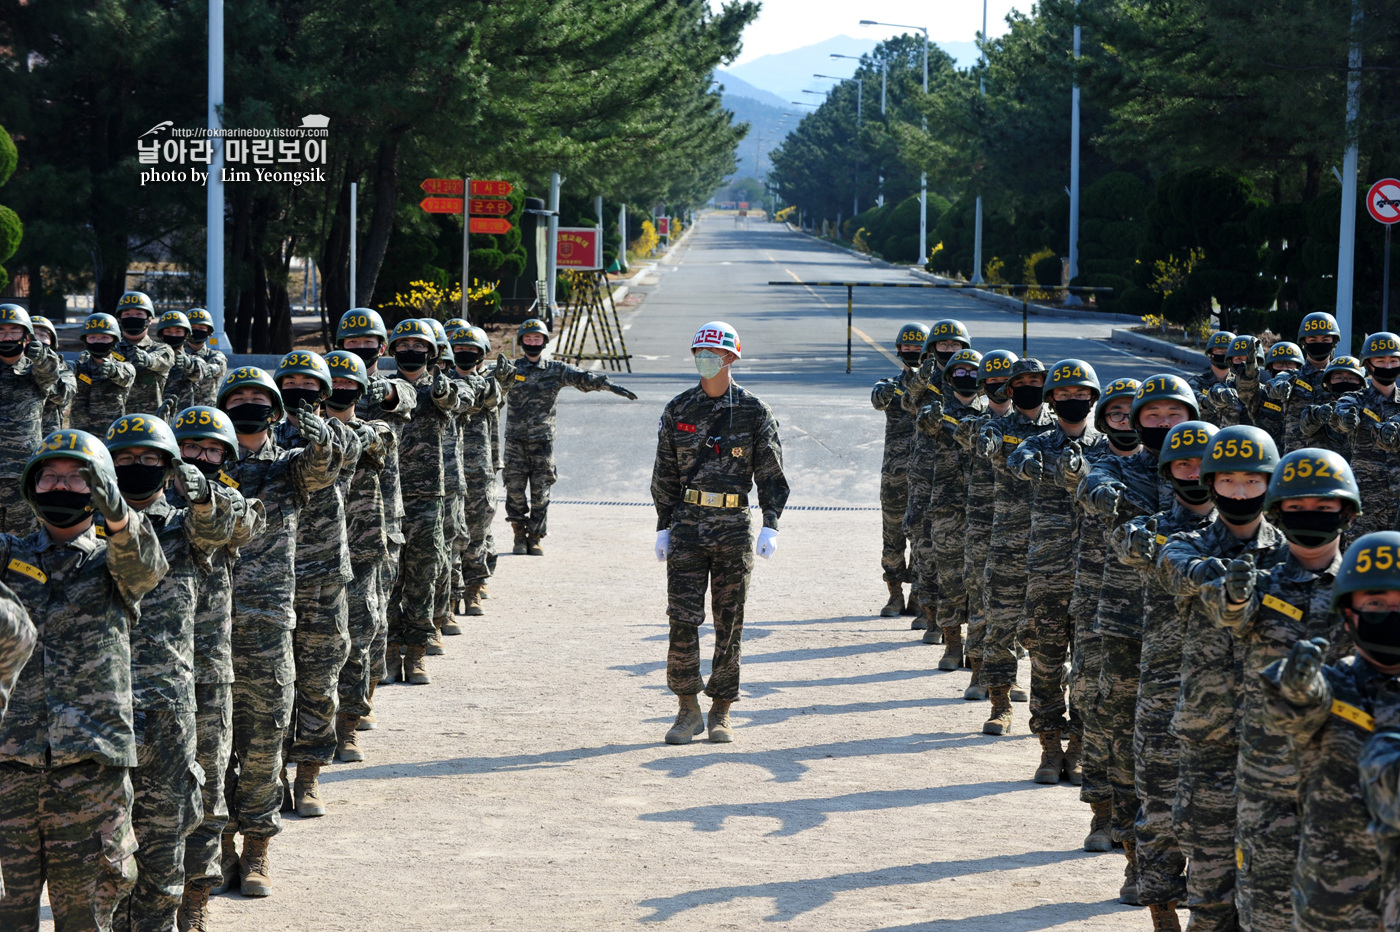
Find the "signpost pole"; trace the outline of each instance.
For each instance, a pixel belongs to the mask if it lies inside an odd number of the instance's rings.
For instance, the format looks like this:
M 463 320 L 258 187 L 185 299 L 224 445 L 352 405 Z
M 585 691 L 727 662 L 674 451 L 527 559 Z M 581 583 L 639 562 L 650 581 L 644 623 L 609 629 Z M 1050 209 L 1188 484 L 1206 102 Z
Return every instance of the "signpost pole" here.
M 214 135 L 210 140 L 212 155 L 206 181 L 206 307 L 211 316 L 214 332 L 213 347 L 228 354 L 234 352 L 227 336 L 224 309 L 224 255 L 225 211 L 222 172 L 224 161 L 224 139 Z M 210 0 L 208 36 L 208 102 L 207 125 L 211 131 L 221 128 L 220 109 L 223 105 L 224 85 L 224 37 L 223 0 Z
M 557 269 L 557 261 L 560 189 L 563 180 L 557 171 L 551 174 L 549 209 L 551 213 L 548 219 L 548 238 L 546 296 L 545 319 L 552 327 L 555 304 Z
M 357 220 L 357 183 L 352 182 L 350 186 L 350 225 L 349 248 L 349 306 L 353 307 L 357 306 L 357 238 L 356 234 Z
M 469 241 L 471 222 L 470 212 L 471 181 L 470 177 L 464 177 L 463 184 L 463 223 L 462 256 L 463 268 L 461 290 L 461 317 L 470 323 L 474 323 L 469 316 L 469 293 L 471 280 L 469 274 Z
M 1022 357 L 1028 356 L 1028 313 L 1027 290 L 1022 289 L 1022 332 L 1023 344 Z
M 853 323 L 852 319 L 853 315 L 853 285 L 847 284 L 848 295 L 847 310 L 848 323 L 847 332 L 847 350 L 846 373 L 849 374 L 852 369 L 852 343 Z
M 1382 313 L 1381 329 L 1388 332 L 1388 313 L 1390 289 L 1390 264 L 1392 225 L 1387 224 L 1385 228 L 1385 238 L 1383 268 Z
M 1385 226 L 1381 312 L 1381 330 L 1388 330 L 1388 317 L 1390 282 L 1390 257 L 1392 238 L 1391 228 L 1400 221 L 1400 179 L 1387 177 L 1379 180 L 1372 185 L 1366 195 L 1366 207 L 1372 218 Z

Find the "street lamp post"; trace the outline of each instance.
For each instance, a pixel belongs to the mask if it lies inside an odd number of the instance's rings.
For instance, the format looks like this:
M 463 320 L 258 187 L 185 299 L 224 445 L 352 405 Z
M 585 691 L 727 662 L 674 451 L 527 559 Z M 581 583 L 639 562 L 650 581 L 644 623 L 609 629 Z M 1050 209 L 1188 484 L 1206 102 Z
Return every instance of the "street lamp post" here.
M 857 84 L 858 91 L 857 96 L 857 137 L 858 137 L 862 122 L 863 79 L 856 77 L 848 78 L 818 74 L 813 77 L 838 81 L 851 80 Z M 858 193 L 859 177 L 859 161 L 857 160 L 855 181 L 857 189 L 853 202 L 853 217 L 859 214 L 859 197 Z
M 919 243 L 919 264 L 921 265 L 927 261 L 927 179 L 926 170 L 921 172 Z M 928 95 L 929 29 L 925 27 L 880 22 L 868 20 L 861 20 L 859 25 L 882 25 L 896 28 L 913 29 L 923 32 L 925 39 L 923 54 L 923 94 Z M 925 114 L 921 119 L 922 130 L 927 133 L 927 118 Z
M 982 284 L 984 280 L 982 274 L 982 245 L 983 211 L 982 195 L 979 193 L 976 199 L 975 210 L 974 241 L 974 270 L 971 280 L 972 284 Z M 983 0 L 983 20 L 981 36 L 982 42 L 982 72 L 979 76 L 979 89 L 981 96 L 985 99 L 985 73 L 987 61 L 985 51 L 985 47 L 987 32 L 987 2 Z
M 1069 261 L 1068 276 L 1071 283 L 1078 275 L 1078 248 L 1080 192 L 1080 90 L 1076 76 L 1072 89 L 1071 165 L 1069 231 Z M 1079 60 L 1081 52 L 1081 27 L 1077 19 L 1078 0 L 1075 0 L 1076 20 L 1073 29 L 1073 52 L 1075 60 Z M 1065 306 L 1078 307 L 1083 303 L 1077 295 L 1067 291 L 1064 300 Z
M 882 118 L 886 111 L 886 94 L 888 65 L 887 61 L 883 60 L 880 62 L 881 72 L 881 88 L 880 111 Z M 882 207 L 884 203 L 883 192 L 883 177 L 882 172 L 877 175 L 877 190 L 876 207 Z M 863 61 L 862 56 L 854 56 L 835 53 L 831 53 L 830 57 L 834 59 L 848 59 Z M 859 123 L 859 101 L 858 103 L 858 125 Z

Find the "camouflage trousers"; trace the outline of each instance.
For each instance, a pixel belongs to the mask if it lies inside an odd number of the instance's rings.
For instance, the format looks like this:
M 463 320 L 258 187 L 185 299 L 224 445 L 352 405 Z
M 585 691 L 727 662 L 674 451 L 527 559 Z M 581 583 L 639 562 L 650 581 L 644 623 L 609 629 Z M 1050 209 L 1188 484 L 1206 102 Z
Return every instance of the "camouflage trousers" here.
M 203 819 L 202 787 L 205 776 L 196 762 L 196 725 L 194 712 L 139 710 L 135 711 L 138 764 L 130 773 L 133 788 L 132 823 L 139 846 L 136 851 L 137 881 L 129 897 L 117 909 L 114 928 L 136 932 L 167 932 L 173 926 L 185 884 L 186 837 Z
M 289 726 L 296 693 L 293 631 L 255 622 L 239 624 L 236 618 L 232 638 L 235 679 L 233 686 L 233 741 L 227 790 L 229 818 L 225 834 L 240 832 L 246 836 L 270 837 L 281 831 L 280 808 L 283 796 L 281 781 L 284 736 Z
M 287 729 L 285 759 L 290 762 L 332 763 L 336 747 L 336 723 L 340 676 L 350 649 L 347 615 L 346 585 L 342 582 L 316 584 L 298 580 L 295 600 L 297 626 L 292 634 L 296 674 L 296 694 L 291 727 Z
M 983 578 L 987 549 L 987 536 L 976 528 L 967 528 L 964 532 L 965 547 L 961 564 L 963 581 L 966 587 L 967 623 L 967 635 L 965 639 L 965 653 L 970 662 L 973 658 L 982 659 L 986 632 L 985 593 Z M 952 566 L 960 565 L 953 561 Z
M 1299 838 L 1298 787 L 1295 780 L 1278 786 L 1242 776 L 1239 780 L 1237 802 L 1236 902 L 1242 932 L 1269 932 L 1273 929 L 1293 929 L 1292 889 L 1294 870 L 1298 860 Z
M 447 557 L 441 564 L 434 586 L 434 619 L 446 619 L 452 612 L 453 576 L 456 563 L 462 552 L 470 543 L 470 533 L 466 522 L 464 498 L 461 493 L 454 493 L 445 498 L 444 546 Z
M 881 562 L 883 579 L 887 582 L 905 583 L 910 581 L 909 565 L 906 555 L 908 540 L 904 527 L 909 490 L 907 473 L 893 474 L 881 472 L 879 493 L 881 509 L 882 535 Z
M 1111 802 L 1112 795 L 1107 772 L 1108 749 L 1100 714 L 1100 683 L 1099 674 L 1103 658 L 1103 639 L 1084 619 L 1078 619 L 1075 625 L 1069 686 L 1071 704 L 1077 708 L 1082 725 L 1082 744 L 1081 763 L 1083 775 L 1079 796 L 1081 801 L 1088 804 Z
M 1024 547 L 1000 547 L 994 539 L 989 546 L 983 580 L 983 611 L 986 627 L 982 648 L 983 664 L 980 682 L 985 686 L 1014 685 L 1017 675 L 1016 641 L 1023 614 L 1027 590 L 1026 552 Z
M 405 540 L 400 553 L 397 578 L 390 596 L 388 612 L 388 640 L 407 645 L 426 646 L 434 639 L 436 631 L 434 623 L 436 588 L 442 565 L 448 561 L 444 532 L 445 498 L 435 497 L 403 498 L 405 513 L 403 521 Z
M 516 439 L 507 436 L 504 445 L 504 470 L 503 477 L 506 490 L 506 516 L 510 524 L 518 529 L 523 527 L 532 535 L 542 538 L 547 534 L 547 514 L 550 498 L 550 489 L 557 479 L 552 440 L 529 441 Z
M 384 677 L 386 670 L 386 652 L 387 648 L 391 597 L 396 585 L 400 560 L 401 544 L 391 540 L 386 549 L 386 556 L 378 569 L 378 588 L 380 595 L 379 612 L 375 620 L 375 630 L 370 649 L 371 678 L 376 682 Z
M 461 555 L 461 571 L 463 584 L 467 586 L 483 583 L 493 574 L 496 555 L 491 527 L 496 511 L 496 484 L 493 477 L 482 486 L 471 488 L 464 501 L 469 541 Z
M 31 506 L 23 499 L 21 491 L 21 480 L 17 478 L 0 478 L 0 532 L 9 533 L 18 536 L 25 536 L 32 533 L 38 529 L 37 519 Z
M 695 695 L 703 691 L 713 699 L 735 701 L 739 696 L 742 633 L 747 588 L 754 558 L 750 536 L 742 541 L 703 538 L 695 526 L 672 526 L 671 551 L 666 561 L 668 606 L 670 628 L 667 667 L 667 686 L 678 695 Z M 699 629 L 704 620 L 705 590 L 709 589 L 715 644 L 708 686 L 701 675 Z
M 965 522 L 965 509 L 961 507 L 939 507 L 930 511 L 929 521 L 932 562 L 936 577 L 936 623 L 940 628 L 960 626 L 968 622 L 968 587 L 963 570 L 964 541 L 962 532 Z
M 1186 900 L 1185 872 L 1186 863 L 1173 820 L 1173 810 L 1177 792 L 1180 757 L 1179 743 L 1170 730 L 1179 688 L 1170 649 L 1161 651 L 1153 641 L 1146 639 L 1143 643 L 1133 737 L 1134 781 L 1139 807 L 1135 824 L 1136 854 L 1139 876 L 1139 899 L 1143 905 L 1164 904 Z M 1179 646 L 1175 653 L 1179 665 Z
M 1099 682 L 1100 715 L 1103 732 L 1107 740 L 1107 776 L 1112 789 L 1112 838 L 1119 842 L 1134 839 L 1139 805 L 1135 782 L 1134 733 L 1140 675 L 1142 641 L 1132 638 L 1103 635 L 1103 657 Z
M 228 811 L 224 791 L 224 776 L 227 772 L 232 746 L 233 687 L 228 683 L 196 684 L 197 709 L 195 715 L 196 743 L 196 760 L 205 776 L 202 792 L 203 819 L 185 841 L 185 873 L 187 881 L 212 886 L 220 877 L 220 837 L 228 820 Z
M 1074 580 L 1046 576 L 1033 579 L 1024 603 L 1023 620 L 1017 632 L 1017 639 L 1028 651 L 1031 661 L 1030 715 L 1029 728 L 1035 734 L 1056 731 L 1063 731 L 1065 736 L 1082 734 L 1083 725 L 1076 705 L 1070 703 L 1066 668 L 1074 635 L 1074 624 L 1068 609 Z
M 1197 744 L 1181 741 L 1177 793 L 1173 809 L 1173 821 L 1182 851 L 1188 860 L 1186 905 L 1191 911 L 1190 928 L 1195 932 L 1234 932 L 1239 925 L 1235 901 L 1235 823 L 1236 813 L 1235 780 L 1237 751 L 1232 744 Z
M 925 512 L 920 522 L 915 541 L 911 544 L 910 559 L 911 593 L 921 604 L 936 607 L 938 599 L 939 585 L 937 568 L 932 539 L 932 522 L 930 513 Z
M 380 564 L 356 564 L 352 566 L 353 579 L 346 587 L 347 610 L 348 654 L 338 676 L 339 709 L 350 716 L 361 717 L 370 712 L 369 687 L 374 674 L 371 660 L 374 640 L 379 627 L 378 620 L 382 615 L 382 601 Z M 378 657 L 383 658 L 385 650 L 381 647 Z
M 47 883 L 55 930 L 111 930 L 114 910 L 135 884 L 137 840 L 131 824 L 132 787 L 127 769 L 88 762 L 46 770 L 13 763 L 0 763 L 0 859 L 4 872 L 4 896 L 0 901 L 0 928 L 9 932 L 39 932 L 41 893 Z

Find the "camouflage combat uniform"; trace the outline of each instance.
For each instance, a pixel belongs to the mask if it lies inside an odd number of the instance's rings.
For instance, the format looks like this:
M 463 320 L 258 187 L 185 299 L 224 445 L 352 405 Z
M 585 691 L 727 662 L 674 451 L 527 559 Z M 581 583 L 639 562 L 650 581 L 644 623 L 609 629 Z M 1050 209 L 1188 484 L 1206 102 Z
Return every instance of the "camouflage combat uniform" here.
M 20 477 L 31 454 L 43 438 L 42 419 L 46 401 L 57 391 L 59 356 L 45 347 L 35 361 L 22 354 L 12 366 L 0 359 L 0 410 L 5 413 L 0 419 L 0 532 L 22 535 L 38 530 L 34 512 L 21 496 Z
M 911 601 L 921 608 L 926 619 L 935 605 L 938 595 L 938 574 L 933 551 L 929 505 L 933 487 L 934 458 L 932 436 L 916 430 L 913 434 L 907 465 L 907 488 L 903 530 L 909 541 L 908 573 L 911 583 Z M 905 390 L 899 401 L 907 415 L 916 416 L 921 409 L 932 401 L 944 401 L 943 374 L 935 356 L 930 356 L 910 377 Z
M 192 353 L 183 346 L 175 352 L 175 358 L 163 390 L 163 399 L 174 399 L 173 408 L 176 413 L 190 406 L 200 404 L 212 405 L 214 397 L 226 371 L 226 359 L 223 354 L 205 347 L 202 352 Z
M 405 538 L 403 530 L 404 505 L 401 489 L 400 449 L 404 430 L 412 418 L 418 396 L 410 382 L 371 373 L 371 384 L 387 382 L 393 387 L 396 399 L 392 404 L 375 403 L 362 396 L 356 406 L 356 418 L 366 421 L 380 421 L 386 424 L 395 436 L 394 448 L 384 450 L 384 462 L 379 472 L 380 492 L 384 501 L 385 554 L 378 573 L 379 613 L 375 619 L 375 629 L 370 648 L 371 677 L 374 682 L 383 678 L 386 671 L 386 649 L 391 617 L 397 617 L 400 609 L 390 601 L 398 577 L 401 554 Z
M 783 469 L 777 421 L 766 404 L 736 383 L 725 394 L 713 399 L 699 385 L 671 399 L 661 415 L 651 490 L 658 516 L 657 530 L 670 530 L 670 551 L 666 562 L 670 627 L 667 673 L 668 687 L 679 696 L 693 696 L 703 691 L 716 701 L 738 700 L 744 609 L 754 544 L 748 505 L 749 488 L 756 486 L 764 526 L 775 529 L 790 490 Z M 699 626 L 704 622 L 704 596 L 708 587 L 715 633 L 711 680 L 705 685 L 700 671 Z M 685 501 L 691 491 L 735 495 L 737 506 L 711 507 Z
M 1346 395 L 1335 404 L 1332 425 L 1348 434 L 1349 445 L 1344 455 L 1352 467 L 1366 510 L 1353 520 L 1347 532 L 1347 540 L 1355 540 L 1369 532 L 1392 530 L 1397 518 L 1397 497 L 1400 493 L 1400 470 L 1395 469 L 1397 446 L 1383 441 L 1380 428 L 1385 422 L 1400 416 L 1400 386 L 1394 386 L 1391 396 L 1387 398 L 1368 380 L 1362 390 Z M 1359 425 L 1347 431 L 1338 421 L 1345 411 L 1359 417 Z
M 550 489 L 557 477 L 554 454 L 557 396 L 564 387 L 572 387 L 584 392 L 610 390 L 613 386 L 606 374 L 584 370 L 557 360 L 532 360 L 523 356 L 514 360 L 516 371 L 512 388 L 507 397 L 507 419 L 505 433 L 505 465 L 506 509 L 507 519 L 518 531 L 524 529 L 535 538 L 546 537 Z
M 126 402 L 136 374 L 132 365 L 111 355 L 99 360 L 85 350 L 79 357 L 76 366 L 76 393 L 70 413 L 70 427 L 102 437 L 112 422 L 126 414 Z
M 171 347 L 155 339 L 149 333 L 137 344 L 123 336 L 117 343 L 114 352 L 135 368 L 135 378 L 127 398 L 126 410 L 130 413 L 157 413 L 162 405 L 164 387 L 176 360 L 176 353 Z
M 1270 396 L 1274 393 L 1290 391 L 1295 371 L 1285 371 L 1269 379 L 1267 370 L 1260 368 L 1253 376 L 1243 375 L 1238 377 L 1236 387 L 1246 416 L 1239 422 L 1250 424 L 1266 431 L 1274 441 L 1281 455 L 1285 450 L 1285 440 L 1287 432 L 1287 411 L 1284 403 Z M 1282 388 L 1286 383 L 1290 389 Z
M 1283 402 L 1284 443 L 1278 446 L 1280 454 L 1314 444 L 1304 441 L 1301 418 L 1303 411 L 1309 407 L 1330 400 L 1330 393 L 1323 383 L 1324 373 L 1331 360 L 1319 366 L 1304 354 L 1305 363 L 1302 369 L 1287 373 L 1289 386 L 1287 398 Z
M 907 542 L 904 524 L 909 488 L 908 473 L 914 437 L 914 418 L 903 408 L 902 401 L 915 370 L 906 369 L 900 375 L 879 380 L 872 389 L 871 402 L 876 410 L 883 411 L 886 417 L 883 453 L 880 477 L 880 499 L 882 515 L 882 539 L 881 562 L 884 581 L 904 584 L 910 577 L 906 551 Z
M 1326 449 L 1347 457 L 1350 451 L 1351 433 L 1340 430 L 1332 424 L 1332 414 L 1336 404 L 1344 397 L 1360 394 L 1364 389 L 1354 392 L 1335 393 L 1321 383 L 1311 394 L 1311 403 L 1302 406 L 1296 419 L 1289 424 L 1296 424 L 1297 440 L 1289 448 L 1313 447 Z
M 1231 371 L 1223 382 L 1217 379 L 1213 367 L 1207 366 L 1204 370 L 1186 378 L 1187 383 L 1196 394 L 1197 405 L 1201 415 L 1200 419 L 1222 428 L 1241 423 L 1239 415 L 1242 410 L 1237 394 L 1235 374 Z M 1210 397 L 1210 390 L 1218 385 L 1223 385 L 1229 390 L 1228 395 L 1231 403 L 1222 408 Z
M 0 900 L 0 929 L 38 932 L 41 891 L 46 881 L 56 929 L 108 929 L 116 906 L 135 883 L 137 841 L 131 825 L 132 786 L 127 768 L 137 766 L 137 740 L 133 728 L 130 629 L 141 597 L 154 588 L 167 569 L 166 560 L 152 526 L 133 510 L 126 530 L 110 538 L 98 536 L 92 527 L 64 545 L 53 541 L 43 529 L 26 537 L 0 536 L 0 577 L 29 609 L 38 633 L 37 660 L 25 666 L 11 695 L 10 711 L 0 728 L 0 863 L 4 867 L 5 897 Z
M 1256 574 L 1255 590 L 1250 602 L 1230 607 L 1220 584 L 1204 586 L 1200 597 L 1209 618 L 1232 633 L 1241 670 L 1236 697 L 1238 731 L 1236 897 L 1241 929 L 1259 931 L 1291 928 L 1293 912 L 1288 896 L 1298 855 L 1298 827 L 1299 761 L 1286 732 L 1277 726 L 1269 709 L 1270 695 L 1259 675 L 1268 665 L 1285 658 L 1296 641 L 1322 636 L 1333 642 L 1331 656 L 1340 657 L 1352 649 L 1337 617 L 1330 612 L 1331 587 L 1342 560 L 1340 551 L 1327 569 L 1314 573 L 1297 562 L 1284 542 L 1280 553 L 1269 556 L 1273 568 Z
M 471 379 L 481 379 L 484 384 L 480 387 L 478 407 L 461 416 L 462 434 L 462 463 L 464 482 L 464 502 L 468 542 L 461 552 L 462 583 L 465 587 L 478 586 L 486 582 L 493 572 L 490 527 L 496 511 L 496 461 L 499 451 L 498 435 L 495 430 L 501 406 L 511 385 L 516 384 L 513 379 L 503 384 L 485 373 L 472 373 Z M 453 369 L 453 378 L 463 379 L 462 374 Z
M 28 613 L 13 591 L 5 583 L 0 583 L 0 722 L 4 718 L 12 691 L 34 648 L 37 638 L 37 632 Z
M 969 474 L 975 457 L 955 441 L 953 435 L 960 420 L 966 417 L 976 417 L 985 412 L 987 403 L 985 397 L 975 396 L 967 404 L 951 393 L 937 405 L 927 405 L 921 410 L 916 428 L 930 439 L 929 458 L 934 461 L 933 471 L 937 477 L 937 488 L 930 500 L 927 510 L 934 567 L 937 571 L 937 596 L 936 625 L 941 628 L 958 627 L 969 622 L 968 589 L 963 572 L 964 534 L 967 518 Z
M 1166 590 L 1186 603 L 1181 664 L 1181 687 L 1170 728 L 1179 741 L 1180 765 L 1173 819 L 1177 835 L 1190 864 L 1187 879 L 1192 928 L 1203 931 L 1235 929 L 1238 919 L 1235 903 L 1235 870 L 1236 774 L 1239 748 L 1235 717 L 1235 698 L 1239 691 L 1242 651 L 1237 653 L 1231 634 L 1212 622 L 1205 611 L 1201 587 L 1188 577 L 1195 563 L 1214 556 L 1228 562 L 1250 552 L 1258 569 L 1270 569 L 1269 555 L 1277 553 L 1283 537 L 1271 524 L 1262 520 L 1253 539 L 1239 541 L 1220 519 L 1200 531 L 1179 533 L 1162 546 L 1157 562 L 1158 578 Z
M 443 445 L 445 486 L 444 505 L 444 551 L 447 559 L 439 566 L 433 589 L 433 612 L 436 626 L 441 627 L 452 614 L 453 577 L 455 566 L 462 552 L 470 546 L 470 533 L 466 518 L 466 484 L 463 460 L 463 421 L 471 412 L 460 403 L 451 416 Z M 445 374 L 457 384 L 459 393 L 474 394 L 482 389 L 482 377 L 474 376 L 469 379 L 461 379 L 449 368 Z
M 397 458 L 397 436 L 385 421 L 368 421 L 352 418 L 345 426 L 357 434 L 361 451 L 345 494 L 345 522 L 352 577 L 347 587 L 349 651 L 338 678 L 339 711 L 357 718 L 370 713 L 369 694 L 374 671 L 372 649 L 388 595 L 382 588 L 383 576 L 381 570 L 388 548 L 386 519 L 389 506 L 381 482 L 382 470 L 390 457 Z
M 58 377 L 54 386 L 54 390 L 45 403 L 42 419 L 42 432 L 45 437 L 53 431 L 67 427 L 76 391 L 76 380 L 74 371 L 60 354 L 58 365 Z M 102 425 L 104 433 L 106 425 Z
M 976 416 L 965 416 L 954 431 L 955 441 L 969 453 L 962 568 L 962 576 L 967 592 L 968 625 L 965 650 L 969 663 L 980 671 L 987 625 L 985 607 L 984 575 L 994 516 L 995 474 L 988 461 L 977 453 L 976 443 L 982 427 L 993 419 L 988 411 Z M 970 685 L 977 686 L 981 683 L 980 673 Z

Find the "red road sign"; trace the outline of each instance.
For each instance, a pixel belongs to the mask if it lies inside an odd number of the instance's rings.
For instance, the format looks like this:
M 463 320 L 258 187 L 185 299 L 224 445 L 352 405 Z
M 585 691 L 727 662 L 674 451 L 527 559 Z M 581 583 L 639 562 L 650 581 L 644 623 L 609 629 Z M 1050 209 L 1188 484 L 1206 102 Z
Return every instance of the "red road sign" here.
M 420 187 L 428 195 L 452 195 L 459 196 L 463 194 L 464 183 L 462 179 L 429 178 L 420 183 Z
M 657 219 L 657 233 L 661 236 L 669 236 L 669 217 L 661 217 Z
M 496 180 L 472 180 L 470 190 L 471 196 L 494 197 L 505 197 L 513 191 L 513 187 L 509 182 Z M 460 193 L 460 182 L 458 182 L 459 187 L 456 193 Z
M 433 213 L 462 214 L 462 197 L 428 197 L 420 201 L 420 207 L 427 212 Z
M 1400 180 L 1393 178 L 1385 178 L 1372 185 L 1367 194 L 1366 205 L 1371 216 L 1380 223 L 1389 225 L 1400 222 Z
M 491 217 L 471 217 L 470 222 L 470 232 L 478 234 L 504 234 L 513 229 L 513 225 L 507 219 Z
M 505 216 L 511 213 L 512 207 L 509 201 L 504 200 L 480 198 L 472 198 L 468 201 L 471 215 L 500 216 Z

